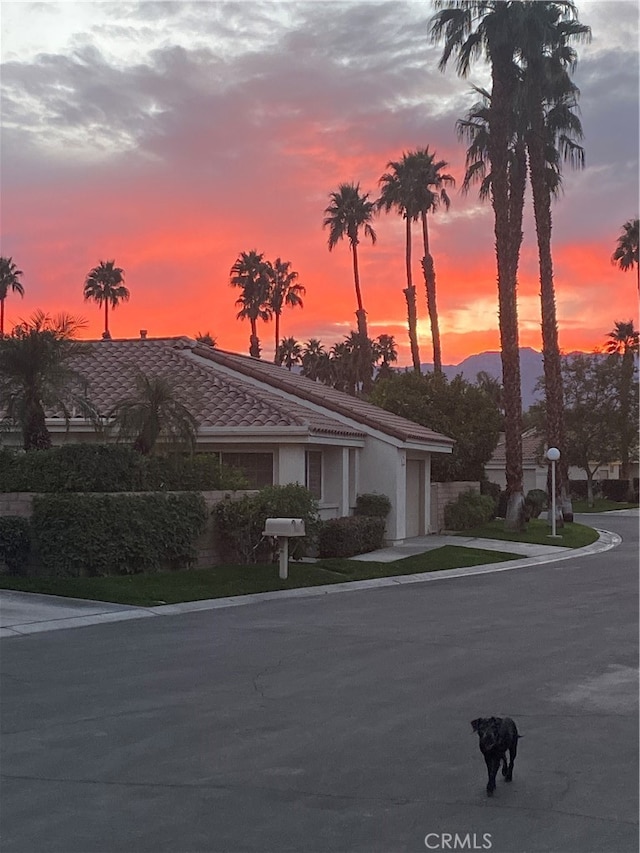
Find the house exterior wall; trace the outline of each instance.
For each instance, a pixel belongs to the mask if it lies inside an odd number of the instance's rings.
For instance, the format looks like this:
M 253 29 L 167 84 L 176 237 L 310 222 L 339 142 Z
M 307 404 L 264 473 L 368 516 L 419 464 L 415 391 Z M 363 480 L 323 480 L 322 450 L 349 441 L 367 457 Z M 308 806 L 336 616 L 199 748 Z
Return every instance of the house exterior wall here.
M 391 444 L 368 437 L 361 452 L 359 463 L 360 473 L 358 493 L 372 493 L 385 494 L 391 501 L 391 510 L 387 519 L 386 532 L 386 539 L 392 543 L 406 538 L 406 451 Z

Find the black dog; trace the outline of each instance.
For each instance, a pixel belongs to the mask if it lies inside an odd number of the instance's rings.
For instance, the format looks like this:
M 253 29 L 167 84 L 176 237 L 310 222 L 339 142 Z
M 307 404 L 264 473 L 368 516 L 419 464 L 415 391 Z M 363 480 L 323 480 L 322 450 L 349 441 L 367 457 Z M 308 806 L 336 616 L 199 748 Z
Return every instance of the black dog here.
M 473 730 L 478 733 L 480 749 L 484 756 L 488 772 L 487 796 L 492 796 L 496 786 L 495 782 L 497 771 L 502 761 L 502 774 L 509 783 L 512 779 L 514 762 L 516 757 L 519 735 L 514 721 L 510 718 L 489 717 L 476 719 L 471 722 Z M 509 764 L 507 765 L 506 753 L 509 750 Z

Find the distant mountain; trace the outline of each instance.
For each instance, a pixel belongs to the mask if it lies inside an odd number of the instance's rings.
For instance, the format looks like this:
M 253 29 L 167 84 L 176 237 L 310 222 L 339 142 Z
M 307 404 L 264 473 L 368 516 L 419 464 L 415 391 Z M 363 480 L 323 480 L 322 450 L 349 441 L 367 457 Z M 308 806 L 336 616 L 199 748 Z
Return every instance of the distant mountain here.
M 502 371 L 501 356 L 499 351 L 486 351 L 466 358 L 457 365 L 443 365 L 443 371 L 448 379 L 452 379 L 460 373 L 466 381 L 475 382 L 478 373 L 483 371 L 502 382 Z M 520 348 L 520 359 L 522 402 L 524 412 L 534 403 L 540 401 L 540 394 L 534 393 L 534 388 L 538 380 L 543 374 L 543 354 L 528 347 Z M 433 364 L 420 364 L 423 371 L 432 371 Z

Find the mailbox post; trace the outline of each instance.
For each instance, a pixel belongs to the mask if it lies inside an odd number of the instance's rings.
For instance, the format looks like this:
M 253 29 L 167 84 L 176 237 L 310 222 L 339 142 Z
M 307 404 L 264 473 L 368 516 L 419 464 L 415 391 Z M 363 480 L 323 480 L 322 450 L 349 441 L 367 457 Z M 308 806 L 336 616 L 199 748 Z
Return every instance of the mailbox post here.
M 288 564 L 289 554 L 288 543 L 289 537 L 300 537 L 305 535 L 305 524 L 303 519 L 297 518 L 267 518 L 265 522 L 265 528 L 262 535 L 273 537 L 277 539 L 279 547 L 279 577 L 282 579 L 288 579 Z

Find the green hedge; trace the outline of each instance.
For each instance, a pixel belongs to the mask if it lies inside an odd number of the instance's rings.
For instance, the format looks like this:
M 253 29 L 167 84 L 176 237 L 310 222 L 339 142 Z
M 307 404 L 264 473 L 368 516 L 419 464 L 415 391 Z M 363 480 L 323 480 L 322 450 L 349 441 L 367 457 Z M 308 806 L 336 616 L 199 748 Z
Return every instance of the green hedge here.
M 31 543 L 30 524 L 27 519 L 18 517 L 0 517 L 0 561 L 4 561 L 11 574 L 21 575 L 25 573 L 31 550 Z
M 548 497 L 546 491 L 539 489 L 532 489 L 526 494 L 525 501 L 525 513 L 528 518 L 538 518 L 543 510 L 547 509 Z
M 472 490 L 468 490 L 458 496 L 456 500 L 445 505 L 444 512 L 445 529 L 459 531 L 469 529 L 486 523 L 494 517 L 496 506 L 494 499 L 487 495 L 482 495 Z
M 351 516 L 327 520 L 323 522 L 319 538 L 319 554 L 320 558 L 331 557 L 348 557 L 370 552 L 382 548 L 384 544 L 385 522 L 384 518 L 368 516 Z
M 317 502 L 309 490 L 298 484 L 265 487 L 255 495 L 242 497 L 239 501 L 224 500 L 213 509 L 216 520 L 220 555 L 223 562 L 243 564 L 276 561 L 277 548 L 272 540 L 263 537 L 265 522 L 268 517 L 301 518 L 305 521 L 306 536 L 289 540 L 289 555 L 295 559 L 314 549 L 319 527 Z
M 44 574 L 66 577 L 115 575 L 185 568 L 192 564 L 197 557 L 196 542 L 206 523 L 207 511 L 203 495 L 187 493 L 179 495 L 41 495 L 34 498 L 32 522 L 33 542 Z
M 374 493 L 357 494 L 356 501 L 356 505 L 354 511 L 354 516 L 366 516 L 382 518 L 386 519 L 391 509 L 391 501 L 386 495 Z
M 238 471 L 222 466 L 215 454 L 197 454 L 192 457 L 175 454 L 167 457 L 146 457 L 124 445 L 75 444 L 29 453 L 14 453 L 6 450 L 0 451 L 0 492 L 105 492 L 238 489 L 247 488 L 246 478 Z

